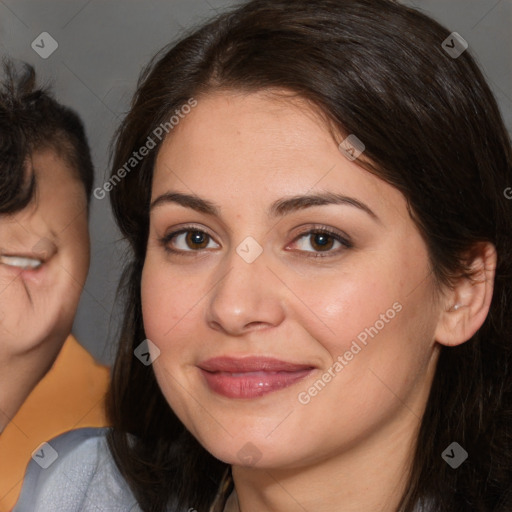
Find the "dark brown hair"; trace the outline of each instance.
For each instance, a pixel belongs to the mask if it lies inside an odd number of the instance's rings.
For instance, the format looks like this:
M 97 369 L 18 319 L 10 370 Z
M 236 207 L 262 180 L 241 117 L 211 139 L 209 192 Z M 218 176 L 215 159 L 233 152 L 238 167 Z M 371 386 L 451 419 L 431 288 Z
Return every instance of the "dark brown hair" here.
M 90 201 L 94 176 L 94 171 L 84 127 L 79 117 L 73 110 L 58 103 L 47 88 L 39 87 L 36 83 L 35 69 L 26 63 L 18 70 L 12 60 L 5 58 L 3 62 L 3 79 L 0 85 L 0 214 L 12 214 L 24 208 L 32 199 L 36 186 L 36 177 L 27 163 L 34 151 L 50 148 L 66 160 L 73 169 L 84 186 L 88 202 Z
M 201 95 L 223 88 L 238 91 L 287 90 L 313 104 L 340 133 L 354 134 L 365 143 L 365 160 L 359 164 L 399 189 L 407 200 L 410 213 L 427 244 L 435 282 L 449 287 L 460 276 L 471 278 L 467 257 L 476 243 L 488 241 L 495 245 L 498 257 L 492 302 L 485 323 L 471 339 L 455 348 L 442 347 L 426 409 L 422 421 L 407 490 L 397 510 L 411 512 L 416 505 L 429 504 L 429 510 L 455 512 L 512 510 L 509 488 L 512 482 L 511 415 L 512 281 L 512 201 L 505 199 L 504 190 L 512 184 L 511 143 L 493 95 L 468 49 L 455 59 L 440 46 L 451 32 L 422 13 L 389 0 L 253 0 L 220 15 L 157 54 L 141 76 L 132 105 L 114 140 L 112 175 L 128 161 L 134 151 L 143 146 L 153 130 L 191 97 L 201 101 Z M 214 458 L 188 432 L 163 397 L 151 367 L 144 367 L 132 353 L 145 337 L 141 310 L 140 283 L 147 245 L 152 174 L 160 142 L 155 149 L 132 170 L 111 192 L 112 206 L 119 227 L 129 243 L 131 259 L 124 273 L 125 317 L 107 405 L 113 428 L 109 435 L 110 450 L 144 511 L 187 511 L 191 503 L 200 512 L 207 512 L 226 464 Z M 441 453 L 455 440 L 471 455 L 456 471 L 442 459 Z

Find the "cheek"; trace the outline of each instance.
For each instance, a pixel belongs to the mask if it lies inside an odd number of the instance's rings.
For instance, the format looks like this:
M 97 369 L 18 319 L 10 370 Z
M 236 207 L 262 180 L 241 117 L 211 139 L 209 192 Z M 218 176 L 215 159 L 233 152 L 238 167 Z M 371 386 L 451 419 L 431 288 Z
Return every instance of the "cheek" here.
M 312 287 L 310 282 L 304 281 L 300 287 L 293 290 L 312 308 L 298 319 L 304 327 L 324 349 L 332 371 L 341 377 L 334 379 L 345 388 L 350 383 L 360 389 L 382 388 L 382 384 L 371 372 L 376 373 L 387 381 L 394 382 L 400 389 L 412 378 L 412 374 L 424 365 L 432 327 L 428 322 L 432 316 L 426 306 L 429 302 L 430 282 L 424 278 L 428 273 L 427 256 L 419 248 L 413 265 L 402 248 L 364 261 L 360 260 L 356 266 L 346 269 L 334 278 L 319 281 L 318 286 Z M 336 369 L 331 367 L 337 361 Z M 380 393 L 370 393 L 380 397 Z
M 163 307 L 168 304 L 168 298 L 165 292 L 165 284 L 158 277 L 152 265 L 150 256 L 148 255 L 144 264 L 141 277 L 141 303 L 144 329 L 147 337 L 153 342 L 158 345 L 164 329 L 164 316 L 162 315 Z M 161 300 L 156 300 L 158 296 Z
M 19 273 L 7 267 L 3 268 L 0 264 L 0 290 L 3 290 L 0 294 L 0 333 L 13 339 L 22 332 L 25 326 L 30 323 L 30 319 L 27 319 L 27 311 L 29 311 L 30 303 L 21 278 L 17 277 Z
M 179 349 L 178 345 L 180 337 L 176 334 L 188 323 L 194 314 L 194 305 L 199 301 L 200 293 L 189 279 L 180 279 L 179 275 L 169 270 L 159 257 L 148 251 L 141 276 L 141 296 L 143 323 L 146 335 L 151 341 L 157 345 L 162 352 L 167 354 L 171 351 Z
M 294 284 L 294 292 L 308 308 L 297 309 L 297 320 L 327 351 L 332 359 L 351 349 L 353 340 L 359 340 L 363 347 L 365 340 L 370 339 L 369 329 L 374 334 L 373 326 L 377 323 L 378 331 L 388 329 L 388 324 L 393 323 L 397 312 L 392 306 L 400 297 L 400 288 L 396 280 L 385 277 L 390 275 L 391 269 L 382 267 L 382 263 L 378 268 L 367 265 L 359 265 L 359 270 L 354 268 L 316 281 L 314 286 L 307 278 L 301 283 L 297 281 Z M 384 314 L 384 321 L 380 318 Z
M 71 248 L 73 265 L 76 273 L 76 278 L 81 284 L 85 283 L 86 278 L 89 270 L 90 260 L 90 238 L 87 218 L 84 218 L 76 224 L 72 239 L 68 242 Z
M 90 239 L 87 219 L 83 218 L 76 221 L 73 226 L 66 230 L 66 238 L 62 240 L 61 254 L 57 253 L 56 269 L 59 275 L 55 277 L 64 291 L 70 309 L 76 308 L 86 281 L 90 264 Z
M 187 363 L 193 359 L 194 349 L 190 342 L 190 328 L 199 329 L 199 325 L 194 318 L 201 294 L 199 290 L 192 285 L 191 279 L 183 278 L 168 269 L 159 257 L 148 251 L 141 276 L 141 305 L 145 335 L 161 352 L 152 365 L 157 382 L 169 405 L 182 421 L 194 432 L 194 423 L 190 415 L 190 395 L 182 391 L 188 387 L 186 372 L 188 368 Z

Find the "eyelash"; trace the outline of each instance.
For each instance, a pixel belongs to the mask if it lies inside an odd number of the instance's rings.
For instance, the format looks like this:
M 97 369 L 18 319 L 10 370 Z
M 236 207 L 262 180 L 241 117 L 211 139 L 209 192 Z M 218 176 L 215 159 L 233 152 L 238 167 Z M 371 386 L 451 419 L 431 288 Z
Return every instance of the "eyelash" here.
M 338 233 L 327 228 L 316 226 L 309 230 L 299 234 L 294 240 L 295 241 L 299 240 L 307 235 L 322 234 L 328 235 L 340 243 L 343 247 L 335 251 L 298 251 L 308 253 L 305 257 L 322 258 L 337 256 L 342 250 L 353 248 L 352 242 Z M 163 246 L 165 251 L 172 254 L 195 257 L 196 255 L 204 249 L 186 251 L 173 249 L 168 246 L 172 239 L 181 234 L 191 232 L 204 234 L 211 239 L 213 238 L 205 231 L 194 226 L 186 226 L 181 229 L 167 234 L 163 237 L 159 239 L 159 243 Z

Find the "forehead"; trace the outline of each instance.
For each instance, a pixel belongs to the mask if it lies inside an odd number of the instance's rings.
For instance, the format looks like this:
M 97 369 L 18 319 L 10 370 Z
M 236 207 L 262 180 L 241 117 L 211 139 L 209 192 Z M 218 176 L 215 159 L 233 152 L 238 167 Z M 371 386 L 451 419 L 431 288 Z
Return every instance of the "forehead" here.
M 33 151 L 28 162 L 28 170 L 34 173 L 36 180 L 35 196 L 26 208 L 24 213 L 41 214 L 48 218 L 50 211 L 52 215 L 78 215 L 87 209 L 87 200 L 83 183 L 80 178 L 77 170 L 72 166 L 64 155 L 53 148 L 46 147 Z M 71 222 L 74 217 L 70 217 L 67 222 Z
M 44 146 L 34 150 L 30 156 L 28 163 L 32 170 L 35 174 L 38 181 L 38 185 L 46 185 L 58 181 L 62 181 L 63 186 L 67 186 L 76 182 L 81 183 L 78 171 L 71 163 L 67 151 L 50 146 Z
M 358 194 L 362 200 L 373 201 L 377 209 L 389 200 L 392 204 L 402 197 L 400 192 L 345 157 L 338 148 L 338 141 L 321 113 L 299 98 L 276 97 L 265 93 L 244 93 L 217 92 L 197 99 L 197 106 L 183 118 L 164 141 L 157 156 L 152 194 L 153 198 L 170 188 L 207 197 L 217 197 L 219 203 L 232 201 L 234 193 L 244 196 L 249 203 L 257 200 L 256 196 L 272 199 L 286 195 L 303 194 L 314 189 L 328 189 L 339 193 Z
M 157 157 L 154 184 L 172 177 L 172 171 L 186 171 L 191 180 L 196 173 L 202 181 L 213 174 L 218 178 L 228 175 L 241 178 L 245 172 L 249 178 L 256 170 L 259 176 L 271 172 L 289 175 L 293 169 L 307 179 L 307 169 L 325 166 L 326 161 L 332 162 L 332 155 L 327 154 L 319 161 L 319 152 L 335 143 L 316 113 L 299 100 L 288 100 L 272 97 L 265 93 L 251 93 L 217 92 L 200 97 L 197 106 L 183 118 L 164 141 Z

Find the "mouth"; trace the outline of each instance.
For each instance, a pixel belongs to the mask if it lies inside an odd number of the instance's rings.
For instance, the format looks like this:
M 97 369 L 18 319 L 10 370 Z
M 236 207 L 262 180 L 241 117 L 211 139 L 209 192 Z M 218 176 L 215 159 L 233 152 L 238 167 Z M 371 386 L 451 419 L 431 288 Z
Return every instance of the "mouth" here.
M 19 268 L 23 270 L 34 270 L 38 268 L 42 265 L 43 261 L 36 258 L 20 256 L 0 255 L 0 263 L 13 267 Z
M 303 379 L 316 369 L 312 366 L 307 364 L 300 364 L 283 361 L 272 358 L 251 356 L 243 358 L 219 357 L 208 360 L 199 364 L 198 367 L 204 378 L 206 384 L 213 392 L 229 398 L 256 398 L 288 387 Z

